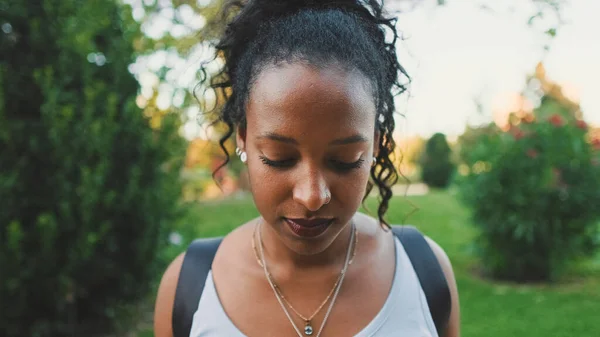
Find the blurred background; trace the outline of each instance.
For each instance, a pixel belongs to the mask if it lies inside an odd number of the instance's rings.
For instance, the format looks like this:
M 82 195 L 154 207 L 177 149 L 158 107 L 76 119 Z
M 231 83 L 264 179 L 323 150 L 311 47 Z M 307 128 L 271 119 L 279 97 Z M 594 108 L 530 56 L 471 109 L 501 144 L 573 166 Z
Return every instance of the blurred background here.
M 258 214 L 253 205 L 243 164 L 234 155 L 227 167 L 214 172 L 226 159 L 217 142 L 223 131 L 209 112 L 217 100 L 200 83 L 199 65 L 206 61 L 209 73 L 216 70 L 222 60 L 213 58 L 211 44 L 222 27 L 206 25 L 217 13 L 223 0 L 42 0 L 32 1 L 0 0 L 0 335 L 9 337 L 82 336 L 152 337 L 152 313 L 156 286 L 167 264 L 195 238 L 222 235 Z M 600 330 L 600 104 L 598 97 L 600 74 L 599 2 L 594 0 L 387 0 L 387 10 L 397 14 L 402 39 L 398 44 L 400 62 L 413 78 L 408 93 L 397 98 L 396 162 L 401 174 L 388 215 L 389 223 L 412 223 L 443 246 L 454 264 L 461 300 L 463 336 L 596 336 Z M 376 209 L 376 195 L 366 200 L 367 209 Z M 231 154 L 236 146 L 229 141 L 226 146 Z

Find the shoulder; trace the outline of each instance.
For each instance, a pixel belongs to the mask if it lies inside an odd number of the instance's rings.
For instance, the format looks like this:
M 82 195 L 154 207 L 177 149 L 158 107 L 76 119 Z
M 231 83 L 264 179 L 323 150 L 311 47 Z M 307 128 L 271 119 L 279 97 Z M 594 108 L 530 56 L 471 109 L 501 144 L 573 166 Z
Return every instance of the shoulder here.
M 172 318 L 175 295 L 180 273 L 185 255 L 185 253 L 180 253 L 170 264 L 163 275 L 159 286 L 155 302 L 154 321 L 154 332 L 156 337 L 173 337 L 172 324 Z
M 456 337 L 460 336 L 459 326 L 460 316 L 459 299 L 457 285 L 452 265 L 450 260 L 443 248 L 436 242 L 425 235 L 425 238 L 435 255 L 443 271 L 447 281 L 451 296 L 451 312 L 449 321 L 445 335 L 439 337 Z
M 185 257 L 188 251 L 188 249 L 175 258 L 169 265 L 162 276 L 158 289 L 155 302 L 154 315 L 154 329 L 156 337 L 173 337 L 173 311 L 178 284 Z M 238 227 L 224 237 L 221 241 L 214 257 L 214 266 L 219 267 L 213 269 L 213 273 L 218 274 L 223 270 L 231 270 L 230 266 L 235 263 L 235 267 L 244 267 L 243 259 L 240 259 L 239 248 L 245 241 L 249 245 L 250 241 L 242 239 L 249 237 L 252 227 L 248 223 Z M 239 254 L 231 254 L 237 252 Z

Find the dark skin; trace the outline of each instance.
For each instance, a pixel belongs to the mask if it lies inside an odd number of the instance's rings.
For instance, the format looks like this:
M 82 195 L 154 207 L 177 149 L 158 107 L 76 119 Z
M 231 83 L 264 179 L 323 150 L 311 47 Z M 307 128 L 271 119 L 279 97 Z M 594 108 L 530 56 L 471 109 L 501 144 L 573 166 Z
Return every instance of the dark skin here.
M 343 265 L 353 222 L 358 232 L 358 244 L 354 260 L 349 269 L 322 336 L 352 336 L 361 331 L 377 314 L 386 300 L 391 287 L 395 266 L 395 250 L 392 232 L 383 230 L 375 219 L 357 212 L 365 193 L 373 157 L 377 147 L 379 136 L 375 130 L 375 106 L 369 82 L 360 73 L 344 70 L 334 65 L 322 68 L 296 63 L 268 67 L 259 74 L 251 91 L 246 111 L 247 127 L 238 129 L 237 144 L 248 154 L 247 162 L 253 198 L 261 217 L 239 227 L 225 238 L 217 253 L 213 266 L 213 278 L 223 308 L 235 326 L 247 336 L 292 336 L 296 334 L 276 299 L 255 256 L 251 243 L 255 227 L 260 221 L 266 257 L 270 271 L 288 299 L 298 311 L 308 316 L 318 307 L 330 291 Z M 179 256 L 171 265 L 163 277 L 157 299 L 155 318 L 155 336 L 171 337 L 171 314 L 177 279 L 183 256 Z M 334 217 L 335 221 L 325 232 L 315 238 L 307 239 L 296 236 L 283 222 L 283 218 Z M 452 314 L 446 337 L 458 337 L 458 297 L 452 269 L 445 254 L 438 245 L 430 241 L 448 279 L 453 299 Z M 326 311 L 327 305 L 313 320 L 313 326 L 318 330 Z M 293 314 L 297 327 L 303 328 L 303 321 Z M 327 204 L 327 194 L 333 196 Z

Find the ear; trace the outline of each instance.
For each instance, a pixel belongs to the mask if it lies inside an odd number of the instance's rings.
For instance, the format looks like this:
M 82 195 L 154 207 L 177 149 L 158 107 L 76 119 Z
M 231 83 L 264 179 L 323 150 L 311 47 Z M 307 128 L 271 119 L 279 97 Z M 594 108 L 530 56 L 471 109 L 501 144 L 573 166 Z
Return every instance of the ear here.
M 241 149 L 245 151 L 246 147 L 246 128 L 239 125 L 238 125 L 236 129 L 236 146 Z

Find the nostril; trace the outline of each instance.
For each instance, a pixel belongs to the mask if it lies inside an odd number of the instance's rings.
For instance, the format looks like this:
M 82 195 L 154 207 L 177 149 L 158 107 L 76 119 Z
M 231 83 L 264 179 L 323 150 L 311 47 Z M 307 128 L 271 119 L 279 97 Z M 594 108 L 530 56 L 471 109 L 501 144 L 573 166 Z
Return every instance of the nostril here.
M 294 200 L 303 205 L 307 209 L 311 211 L 316 211 L 324 205 L 328 204 L 331 200 L 331 193 L 328 191 L 323 191 L 323 189 L 297 188 L 294 192 Z
M 307 209 L 311 211 L 316 211 L 330 202 L 332 197 L 327 185 L 325 178 L 316 167 L 311 167 L 302 175 L 298 175 L 295 184 L 293 192 L 293 197 L 295 201 L 302 205 Z

